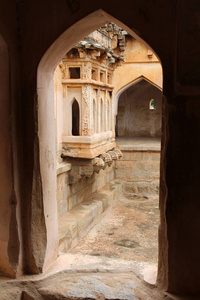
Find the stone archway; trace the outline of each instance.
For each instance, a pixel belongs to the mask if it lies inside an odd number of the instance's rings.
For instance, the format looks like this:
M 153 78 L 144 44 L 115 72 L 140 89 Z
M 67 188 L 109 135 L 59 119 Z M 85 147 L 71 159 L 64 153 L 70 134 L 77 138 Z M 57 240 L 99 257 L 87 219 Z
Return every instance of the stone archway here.
M 116 136 L 128 136 L 157 137 L 161 136 L 161 126 L 162 104 L 162 91 L 160 87 L 148 80 L 143 76 L 136 80 L 135 80 L 124 87 L 117 93 L 114 104 L 115 106 L 116 128 Z M 156 98 L 157 109 L 152 112 L 149 107 L 149 103 L 152 98 Z M 123 106 L 123 111 L 119 108 Z
M 72 26 L 61 35 L 52 45 L 43 56 L 38 67 L 37 80 L 38 104 L 39 137 L 40 159 L 41 176 L 43 193 L 44 215 L 46 225 L 47 237 L 47 241 L 44 266 L 44 271 L 57 255 L 58 243 L 58 229 L 56 195 L 56 154 L 55 135 L 54 112 L 54 102 L 53 79 L 53 71 L 66 52 L 70 50 L 73 45 L 95 29 L 108 22 L 112 22 L 125 29 L 130 34 L 144 43 L 132 30 L 102 10 L 98 10 L 83 19 Z M 149 49 L 151 47 L 147 45 Z
M 147 77 L 142 75 L 143 76 L 140 76 L 136 78 L 122 87 L 118 90 L 117 91 L 115 95 L 114 102 L 114 114 L 116 117 L 118 106 L 118 104 L 119 98 L 123 92 L 129 88 L 133 85 L 137 84 L 138 83 L 142 80 L 144 80 L 154 86 L 160 90 L 162 90 L 162 86 L 158 85 L 157 82 L 151 80 Z

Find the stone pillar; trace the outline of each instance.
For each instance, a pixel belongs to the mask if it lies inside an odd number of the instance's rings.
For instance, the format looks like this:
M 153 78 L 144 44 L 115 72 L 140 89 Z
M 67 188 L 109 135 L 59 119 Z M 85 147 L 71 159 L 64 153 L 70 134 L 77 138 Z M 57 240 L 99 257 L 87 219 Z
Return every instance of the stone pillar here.
M 199 137 L 200 129 L 200 102 L 198 96 L 193 96 L 179 95 L 171 98 L 168 102 L 163 103 L 163 112 L 165 116 L 163 127 L 163 133 L 164 137 L 162 142 L 161 175 L 160 205 L 161 213 L 161 224 L 159 232 L 160 245 L 159 254 L 159 273 L 158 282 L 165 282 L 168 291 L 174 293 L 192 294 L 200 292 L 200 273 L 199 269 L 200 263 L 200 257 L 199 253 L 200 245 L 200 165 L 200 141 Z

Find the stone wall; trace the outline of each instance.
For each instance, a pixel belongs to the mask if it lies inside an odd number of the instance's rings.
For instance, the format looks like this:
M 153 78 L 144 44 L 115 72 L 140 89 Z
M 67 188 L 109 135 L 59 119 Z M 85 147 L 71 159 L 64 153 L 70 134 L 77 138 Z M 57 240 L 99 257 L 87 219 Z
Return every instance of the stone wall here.
M 65 172 L 61 173 L 57 175 L 57 196 L 58 214 L 58 218 L 72 209 L 79 204 L 86 198 L 90 195 L 95 192 L 114 179 L 114 163 L 112 166 L 108 167 L 104 170 L 100 170 L 99 174 L 94 173 L 91 177 L 86 177 L 75 183 L 70 184 L 70 179 L 69 170 Z
M 127 191 L 135 193 L 159 193 L 160 164 L 160 149 L 154 150 L 150 149 L 132 150 L 125 150 L 121 149 L 123 155 L 120 161 L 116 161 L 115 176 L 118 180 L 126 181 L 124 187 Z
M 156 56 L 152 51 L 148 49 L 148 47 L 137 40 L 130 36 L 126 36 L 126 48 L 124 57 L 125 61 L 123 64 L 115 69 L 113 81 L 114 89 L 114 95 L 118 94 L 125 86 L 129 85 L 129 83 L 133 82 L 138 78 L 143 77 L 147 79 L 151 82 L 155 84 L 157 87 L 162 88 L 163 75 L 162 74 L 162 67 L 160 62 Z
M 109 184 L 114 178 L 114 163 L 109 167 L 107 166 L 105 170 L 100 170 L 99 174 L 95 173 L 92 176 L 83 178 L 74 183 L 70 183 L 72 179 L 70 175 L 71 164 L 67 164 L 62 168 L 58 168 L 57 183 L 57 199 L 59 238 L 59 251 L 63 252 L 67 252 L 81 240 L 91 227 L 93 223 L 111 203 L 113 199 L 117 197 L 118 193 L 114 196 L 112 186 L 109 189 Z M 106 189 L 106 185 L 109 190 L 108 192 L 104 192 Z M 102 187 L 104 191 L 100 191 Z M 109 195 L 111 191 L 112 195 Z

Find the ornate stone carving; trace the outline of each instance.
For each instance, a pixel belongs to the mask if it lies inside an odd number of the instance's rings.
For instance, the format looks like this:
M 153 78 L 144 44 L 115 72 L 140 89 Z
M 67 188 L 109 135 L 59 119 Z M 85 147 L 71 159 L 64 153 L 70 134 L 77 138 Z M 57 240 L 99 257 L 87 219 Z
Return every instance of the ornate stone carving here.
M 105 169 L 105 164 L 104 160 L 100 157 L 96 157 L 94 160 L 94 166 L 93 164 L 94 172 L 99 173 L 101 169 Z
M 107 152 L 103 153 L 101 155 L 102 158 L 105 162 L 107 164 L 110 166 L 112 163 L 113 162 L 112 159 L 111 155 Z
M 118 148 L 114 149 L 118 156 L 118 158 L 119 160 L 122 156 L 122 151 L 121 153 L 120 149 L 116 149 Z
M 114 162 L 112 161 L 115 160 L 119 159 L 122 155 L 121 151 L 118 149 L 114 149 L 111 151 L 105 152 L 98 156 L 93 159 L 76 158 L 68 157 L 69 151 L 71 150 L 64 146 L 61 158 L 67 158 L 67 162 L 71 164 L 71 169 L 69 173 L 69 180 L 70 184 L 72 184 L 79 181 L 84 178 L 89 177 L 90 177 L 95 173 L 99 173 L 101 169 L 102 170 L 105 170 L 107 166 L 112 166 L 110 165 Z
M 89 79 L 89 74 L 91 74 L 90 70 L 91 68 L 88 63 L 84 63 L 82 67 L 82 78 L 85 80 Z
M 112 159 L 113 160 L 117 160 L 118 159 L 118 155 L 116 151 L 113 149 L 113 150 L 108 152 L 110 155 Z
M 86 83 L 84 86 L 83 84 L 82 91 L 83 100 L 82 104 L 83 106 L 82 113 L 83 111 L 82 126 L 82 135 L 84 136 L 88 136 L 90 131 L 89 126 L 89 118 L 90 114 L 89 112 L 90 108 L 89 93 L 89 87 Z
M 61 70 L 62 75 L 62 79 L 65 79 L 66 75 L 66 65 L 61 61 L 59 64 L 59 66 Z

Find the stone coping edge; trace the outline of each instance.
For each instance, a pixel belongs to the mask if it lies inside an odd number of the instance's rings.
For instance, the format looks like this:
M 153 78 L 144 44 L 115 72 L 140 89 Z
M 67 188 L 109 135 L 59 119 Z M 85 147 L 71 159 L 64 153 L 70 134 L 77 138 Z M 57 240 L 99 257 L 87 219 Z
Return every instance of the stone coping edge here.
M 57 175 L 67 172 L 71 170 L 71 165 L 72 164 L 68 163 L 62 162 L 64 163 L 57 164 Z

